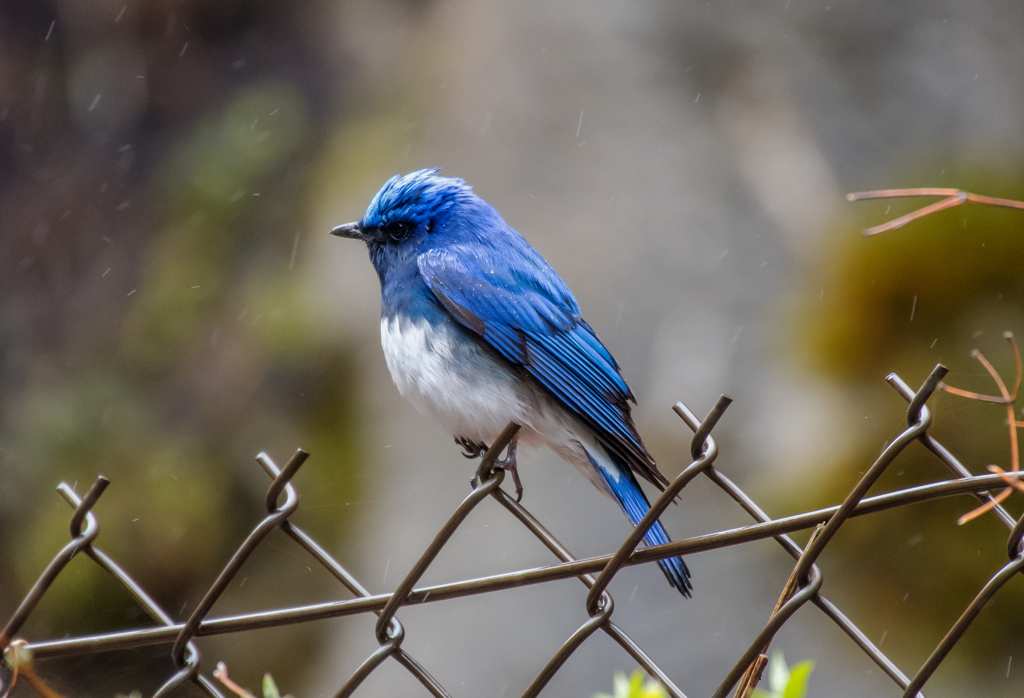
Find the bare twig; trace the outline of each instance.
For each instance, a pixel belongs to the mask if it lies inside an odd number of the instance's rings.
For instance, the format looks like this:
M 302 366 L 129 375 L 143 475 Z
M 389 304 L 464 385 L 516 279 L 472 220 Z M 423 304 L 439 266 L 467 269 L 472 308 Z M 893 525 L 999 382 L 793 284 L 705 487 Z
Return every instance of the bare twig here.
M 1006 386 L 1001 377 L 991 364 L 977 348 L 972 351 L 972 356 L 980 362 L 995 382 L 1000 394 L 999 396 L 992 396 L 950 387 L 941 382 L 939 387 L 948 393 L 975 400 L 1006 405 L 1011 451 L 1011 470 L 1007 472 L 995 465 L 988 466 L 989 471 L 1000 476 L 1008 486 L 991 499 L 957 519 L 960 526 L 982 515 L 1002 502 L 1016 489 L 1024 492 L 1024 484 L 1019 479 L 1019 449 L 1017 427 L 1024 426 L 1024 422 L 1016 421 L 1015 416 L 1015 402 L 1022 379 L 1022 362 L 1019 348 L 1012 333 L 1006 331 L 1003 336 L 1009 343 L 1015 359 L 1015 379 L 1012 393 Z
M 19 676 L 23 678 L 36 693 L 43 698 L 63 698 L 40 677 L 35 673 L 31 653 L 27 648 L 27 642 L 22 639 L 15 639 L 10 644 L 8 655 L 13 671 L 13 675 L 7 693 L 11 692 Z
M 762 651 L 746 671 L 739 682 L 735 694 L 735 698 L 747 698 L 751 695 L 761 679 L 764 669 L 768 662 L 767 647 L 764 647 Z M 793 569 L 773 610 L 771 616 L 777 614 L 782 607 L 793 595 L 799 587 L 798 566 Z M 812 532 L 805 549 L 809 547 L 824 527 L 823 523 L 819 524 Z
M 227 668 L 225 663 L 222 661 L 218 663 L 213 675 L 216 678 L 226 687 L 241 698 L 255 698 L 255 696 L 229 678 Z
M 864 230 L 864 236 L 870 236 L 900 228 L 908 223 L 936 212 L 968 203 L 973 203 L 1024 210 L 1024 202 L 985 196 L 949 188 L 913 188 L 909 189 L 895 189 L 850 193 L 845 196 L 849 202 L 885 198 L 896 198 L 930 196 L 945 197 L 939 201 L 880 225 Z

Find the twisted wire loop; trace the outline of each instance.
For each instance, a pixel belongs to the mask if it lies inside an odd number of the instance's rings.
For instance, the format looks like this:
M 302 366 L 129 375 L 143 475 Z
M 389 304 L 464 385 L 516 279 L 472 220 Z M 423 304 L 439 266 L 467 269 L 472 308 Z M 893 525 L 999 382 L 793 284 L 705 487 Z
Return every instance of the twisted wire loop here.
M 360 597 L 370 597 L 369 591 L 310 536 L 287 519 L 280 524 L 280 529 L 308 552 L 352 593 Z M 403 666 L 435 696 L 442 698 L 451 698 L 444 688 L 414 659 L 399 647 L 382 656 L 381 660 L 393 653 L 397 661 Z M 281 472 L 271 458 L 265 453 L 260 453 L 257 457 L 257 461 L 275 483 Z M 404 637 L 404 629 L 396 617 L 392 619 L 389 629 L 389 637 L 400 638 Z M 273 494 L 275 500 L 279 490 Z
M 77 506 L 70 522 L 70 532 L 72 540 L 54 557 L 37 580 L 0 633 L 0 649 L 6 650 L 17 633 L 53 582 L 74 556 L 90 544 L 97 536 L 99 532 L 98 522 L 91 510 L 110 482 L 106 477 L 100 475 Z M 61 483 L 62 487 L 67 487 L 65 483 Z M 85 529 L 81 529 L 84 521 Z
M 585 607 L 589 618 L 561 647 L 523 695 L 523 698 L 532 698 L 538 694 L 575 650 L 595 631 L 608 623 L 614 608 L 614 602 L 607 589 L 612 579 L 634 552 L 644 537 L 665 510 L 676 498 L 681 490 L 718 457 L 718 447 L 710 433 L 732 401 L 728 396 L 722 395 L 707 416 L 695 431 L 691 446 L 691 454 L 694 460 L 661 494 L 616 552 L 606 564 L 588 591 Z M 677 695 L 683 695 L 672 683 Z
M 514 516 L 563 562 L 573 562 L 577 559 L 531 514 L 517 501 L 501 489 L 497 489 L 491 495 Z M 609 619 L 599 627 L 627 651 L 629 655 L 652 676 L 659 680 L 672 698 L 686 698 L 685 694 L 680 690 L 660 667 L 647 655 L 645 651 Z M 597 579 L 591 574 L 582 574 L 577 577 L 588 588 L 592 588 Z
M 822 529 L 811 541 L 798 559 L 794 574 L 800 588 L 770 619 L 765 627 L 726 676 L 714 694 L 714 698 L 726 698 L 746 670 L 766 648 L 782 624 L 803 605 L 817 596 L 823 581 L 820 571 L 816 567 L 815 562 L 838 530 L 853 513 L 857 506 L 890 463 L 912 442 L 928 429 L 931 423 L 931 414 L 925 404 L 949 369 L 941 364 L 937 364 L 909 403 L 908 414 L 908 428 L 887 446 L 872 465 L 864 474 Z
M 78 501 L 71 519 L 69 527 L 72 540 L 63 547 L 47 566 L 17 608 L 0 633 L 0 650 L 4 651 L 5 666 L 17 666 L 18 662 L 8 653 L 15 636 L 59 574 L 77 554 L 87 548 L 98 535 L 99 531 L 98 521 L 91 510 L 111 481 L 100 474 L 82 499 Z M 14 686 L 14 675 L 11 674 L 0 688 L 3 698 L 11 694 Z M 22 644 L 20 656 L 31 658 L 33 655 Z M 62 482 L 57 491 L 62 487 L 71 490 Z
M 162 625 L 168 626 L 173 624 L 173 620 L 151 596 L 111 558 L 90 542 L 81 551 L 95 561 L 101 568 L 120 582 L 138 604 L 153 620 Z M 208 695 L 217 698 L 224 697 L 210 680 L 198 673 L 201 656 L 194 643 L 190 642 L 187 647 L 185 660 L 189 678 L 195 683 Z M 57 488 L 62 497 L 77 511 L 83 500 L 66 484 L 62 483 Z
M 478 504 L 500 486 L 504 478 L 504 470 L 494 471 L 493 466 L 501 452 L 513 439 L 520 429 L 518 424 L 510 423 L 497 438 L 485 454 L 478 469 L 478 485 L 463 501 L 445 524 L 390 597 L 379 615 L 375 628 L 375 636 L 380 646 L 357 670 L 336 695 L 341 698 L 352 695 L 366 677 L 385 659 L 398 651 L 404 638 L 404 632 L 394 634 L 391 623 L 400 606 L 406 603 L 416 583 L 422 576 L 458 527 Z M 443 692 L 434 695 L 449 695 Z
M 58 485 L 57 491 L 74 510 L 70 523 L 70 530 L 73 540 L 54 558 L 4 629 L 2 646 L 6 647 L 11 637 L 15 634 L 63 568 L 77 553 L 82 553 L 94 560 L 101 568 L 120 582 L 140 606 L 157 622 L 168 626 L 173 622 L 163 609 L 115 562 L 93 544 L 99 532 L 98 522 L 91 510 L 100 496 L 111 482 L 101 474 L 84 496 L 80 497 L 70 486 L 63 482 Z M 197 676 L 200 654 L 193 644 L 189 644 L 186 659 L 190 677 L 208 695 L 218 698 L 224 698 L 213 684 L 205 677 Z
M 1010 561 L 992 576 L 963 612 L 919 670 L 904 693 L 904 698 L 912 698 L 935 671 L 980 612 L 1000 588 L 1024 568 L 1024 514 L 1013 527 L 1010 535 L 1007 548 Z
M 255 528 L 236 551 L 179 631 L 172 646 L 171 657 L 177 669 L 176 673 L 157 690 L 153 698 L 167 698 L 198 673 L 198 662 L 189 662 L 189 645 L 198 632 L 200 625 L 250 555 L 269 532 L 278 527 L 298 508 L 298 496 L 290 481 L 309 454 L 299 448 L 284 468 L 271 483 L 266 498 L 267 516 Z M 285 502 L 278 507 L 277 501 L 283 489 L 286 495 Z
M 834 506 L 711 534 L 706 534 L 636 551 L 626 564 L 644 564 L 666 557 L 709 551 L 770 538 L 810 528 L 825 522 L 839 509 Z M 542 567 L 414 589 L 407 603 L 431 603 L 600 572 L 612 556 L 606 555 Z M 381 611 L 391 595 L 382 594 L 369 597 L 270 610 L 203 620 L 198 635 L 206 636 L 238 632 Z M 184 625 L 178 624 L 166 627 L 134 629 L 76 637 L 44 640 L 26 644 L 25 648 L 37 658 L 52 658 L 84 653 L 126 649 L 172 642 Z M 1006 485 L 999 475 L 989 474 L 925 484 L 864 499 L 854 511 L 854 515 L 865 515 L 903 506 L 982 491 L 1001 489 Z
M 910 680 L 874 645 L 868 637 L 831 602 L 819 593 L 810 600 L 831 619 L 891 678 L 903 688 Z M 777 527 L 787 519 L 773 520 L 740 487 L 711 465 L 704 470 L 704 474 L 723 490 L 760 524 Z M 856 516 L 878 511 L 874 506 L 892 504 L 895 499 L 905 499 L 907 495 L 922 494 L 921 488 L 911 488 L 900 492 L 876 496 L 859 502 L 852 515 Z M 800 560 L 804 549 L 783 532 L 772 537 L 796 560 Z M 699 423 L 696 416 L 680 401 L 672 408 L 691 429 L 696 429 Z M 811 512 L 806 521 L 815 520 L 810 525 L 821 525 L 837 511 L 838 506 L 817 512 Z M 935 491 L 935 485 L 924 485 L 924 490 Z M 940 486 L 948 483 L 935 483 Z M 795 517 L 786 517 L 791 520 Z
M 308 456 L 301 448 L 281 470 L 263 453 L 256 460 L 272 479 L 265 500 L 267 515 L 242 543 L 185 623 L 177 623 L 116 563 L 92 544 L 99 530 L 91 508 L 109 482 L 101 476 L 81 499 L 64 483 L 57 489 L 75 510 L 70 523 L 72 540 L 54 557 L 0 634 L 0 647 L 6 648 L 57 576 L 78 552 L 84 553 L 120 582 L 160 626 L 30 643 L 17 640 L 23 656 L 42 658 L 170 643 L 176 672 L 154 696 L 161 698 L 191 680 L 210 696 L 223 697 L 199 671 L 200 656 L 193 640 L 197 637 L 366 613 L 378 615 L 373 633 L 379 645 L 342 687 L 338 696 L 349 696 L 389 656 L 407 669 L 436 698 L 452 697 L 419 663 L 402 649 L 406 631 L 396 616 L 401 606 L 441 601 L 573 577 L 585 584 L 587 621 L 563 644 L 522 696 L 531 698 L 539 694 L 572 653 L 599 628 L 613 639 L 675 698 L 687 698 L 658 665 L 612 621 L 614 602 L 606 588 L 621 567 L 772 538 L 797 561 L 791 576 L 796 588 L 787 588 L 775 612 L 720 685 L 714 696 L 725 698 L 752 662 L 766 650 L 777 631 L 808 601 L 820 608 L 904 691 L 905 698 L 915 697 L 988 601 L 1013 575 L 1024 571 L 1024 516 L 1017 521 L 998 505 L 991 510 L 1010 530 L 1007 550 L 1010 561 L 991 577 L 911 681 L 868 638 L 856 625 L 820 593 L 824 577 L 815 563 L 837 531 L 848 518 L 941 498 L 969 494 L 984 502 L 1005 485 L 999 474 L 975 476 L 927 432 L 932 420 L 926 404 L 947 370 L 940 363 L 916 392 L 893 373 L 886 379 L 908 403 L 908 427 L 888 445 L 839 506 L 773 519 L 714 465 L 719 448 L 710 434 L 731 401 L 724 394 L 702 421 L 680 402 L 673 409 L 694 433 L 689 447 L 693 461 L 669 486 L 614 554 L 578 560 L 528 511 L 501 487 L 505 471 L 493 469 L 495 461 L 519 429 L 511 423 L 486 453 L 477 472 L 478 487 L 465 498 L 393 593 L 373 595 L 306 533 L 289 521 L 299 502 L 291 480 Z M 273 528 L 278 528 L 306 550 L 357 598 L 211 619 L 210 611 L 250 554 Z M 458 527 L 482 500 L 492 496 L 557 557 L 558 564 L 422 588 L 413 588 Z M 755 520 L 755 524 L 638 549 L 644 535 L 686 485 L 702 473 L 724 491 Z M 955 478 L 868 497 L 867 492 L 890 463 L 913 441 L 919 441 L 951 471 Z M 788 534 L 816 526 L 822 527 L 802 548 Z
M 1002 586 L 1018 572 L 1024 573 L 1024 547 L 1021 542 L 1024 537 L 1024 515 L 1016 521 L 1000 503 L 992 507 L 991 512 L 1011 530 L 1006 551 L 1011 561 L 994 574 L 967 607 L 905 688 L 904 698 L 913 698 L 935 671 L 986 604 Z M 927 433 L 921 433 L 918 438 L 925 447 L 937 457 L 953 474 L 962 479 L 971 479 L 971 473 L 953 454 Z M 886 379 L 910 405 L 912 410 L 918 399 L 911 389 L 896 374 L 890 374 Z M 994 498 L 988 491 L 977 491 L 972 493 L 982 504 Z
M 955 477 L 967 479 L 973 477 L 972 473 L 949 451 L 925 431 L 918 436 L 918 440 L 945 465 Z M 886 381 L 909 403 L 913 401 L 916 394 L 897 374 L 893 373 L 886 376 Z M 1000 521 L 1010 529 L 1014 528 L 1016 521 L 1005 509 L 1001 504 L 996 504 L 992 510 Z M 980 503 L 986 503 L 994 497 L 986 491 L 978 491 L 973 493 Z

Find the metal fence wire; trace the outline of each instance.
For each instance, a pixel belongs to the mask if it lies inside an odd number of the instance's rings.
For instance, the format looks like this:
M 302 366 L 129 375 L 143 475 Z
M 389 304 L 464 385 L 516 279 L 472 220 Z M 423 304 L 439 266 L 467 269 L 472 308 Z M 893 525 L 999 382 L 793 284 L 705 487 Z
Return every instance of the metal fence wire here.
M 566 640 L 521 695 L 536 697 L 575 650 L 598 630 L 608 635 L 676 698 L 687 695 L 613 620 L 615 606 L 606 588 L 622 566 L 649 563 L 667 557 L 712 550 L 773 537 L 796 562 L 791 581 L 765 626 L 722 680 L 713 697 L 724 698 L 734 691 L 742 698 L 756 682 L 770 641 L 783 625 L 806 603 L 814 604 L 889 676 L 907 698 L 921 695 L 920 690 L 993 595 L 1024 566 L 1024 516 L 1017 521 L 997 504 L 990 511 L 1010 529 L 1007 547 L 1009 562 L 989 579 L 912 678 L 908 678 L 844 613 L 820 593 L 823 575 L 815 563 L 841 526 L 851 517 L 955 495 L 971 494 L 983 503 L 992 500 L 989 491 L 1005 488 L 1007 480 L 999 474 L 974 476 L 928 432 L 932 418 L 926 403 L 948 370 L 939 363 L 916 392 L 893 373 L 886 379 L 908 403 L 907 426 L 883 451 L 840 505 L 773 520 L 714 464 L 720 450 L 710 434 L 732 400 L 723 395 L 702 421 L 681 402 L 673 408 L 692 432 L 691 462 L 652 505 L 650 512 L 612 555 L 577 560 L 533 515 L 500 487 L 505 473 L 492 465 L 519 428 L 511 423 L 489 449 L 478 468 L 479 485 L 461 503 L 393 593 L 373 595 L 313 539 L 288 520 L 298 507 L 298 495 L 290 481 L 309 455 L 300 449 L 281 469 L 263 452 L 256 459 L 272 480 L 265 499 L 267 515 L 240 545 L 190 616 L 181 624 L 164 611 L 130 575 L 95 545 L 99 525 L 91 509 L 110 482 L 101 475 L 83 497 L 63 483 L 56 489 L 74 509 L 70 524 L 71 540 L 51 561 L 0 633 L 8 665 L 0 698 L 10 695 L 12 665 L 30 677 L 32 660 L 169 643 L 175 670 L 154 696 L 167 697 L 188 682 L 197 685 L 209 696 L 222 696 L 219 688 L 200 672 L 201 657 L 194 638 L 366 613 L 376 613 L 375 636 L 379 646 L 339 690 L 338 697 L 351 696 L 365 679 L 388 658 L 396 660 L 436 698 L 449 698 L 452 694 L 403 648 L 405 630 L 396 615 L 403 606 L 430 603 L 574 577 L 588 588 L 584 604 L 589 619 Z M 61 571 L 80 553 L 90 558 L 121 583 L 159 627 L 28 642 L 15 636 Z M 212 608 L 251 553 L 274 528 L 282 530 L 338 579 L 356 598 L 226 617 L 208 617 Z M 489 497 L 498 502 L 549 549 L 560 562 L 548 566 L 427 587 L 415 586 L 454 532 L 478 504 Z M 685 486 L 702 475 L 721 488 L 755 520 L 754 524 L 637 550 L 645 533 Z M 864 496 L 886 468 L 914 441 L 920 441 L 951 473 L 953 478 L 870 497 Z M 807 546 L 799 546 L 787 534 L 817 527 Z

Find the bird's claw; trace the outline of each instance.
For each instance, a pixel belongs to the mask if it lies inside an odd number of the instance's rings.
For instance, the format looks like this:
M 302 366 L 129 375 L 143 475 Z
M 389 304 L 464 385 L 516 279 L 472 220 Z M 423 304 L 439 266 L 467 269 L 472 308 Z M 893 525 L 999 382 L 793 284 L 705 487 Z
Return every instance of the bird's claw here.
M 463 448 L 463 457 L 470 459 L 482 458 L 488 449 L 486 445 L 481 442 L 474 442 L 465 438 L 456 437 L 455 442 Z
M 494 462 L 493 467 L 511 473 L 516 494 L 516 503 L 520 502 L 524 491 L 518 471 L 516 454 L 517 438 L 513 438 L 508 447 L 505 458 Z M 489 449 L 485 444 L 472 442 L 467 439 L 456 439 L 456 442 L 464 448 L 463 455 L 467 458 L 474 458 L 483 457 Z M 470 481 L 471 486 L 474 490 L 479 484 L 478 474 L 474 473 Z

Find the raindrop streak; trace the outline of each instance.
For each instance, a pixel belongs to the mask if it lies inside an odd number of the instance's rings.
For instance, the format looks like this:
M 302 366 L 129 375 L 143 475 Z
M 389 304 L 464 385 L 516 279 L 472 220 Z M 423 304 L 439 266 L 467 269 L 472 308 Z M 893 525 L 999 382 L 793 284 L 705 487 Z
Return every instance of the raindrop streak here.
M 88 109 L 89 112 L 92 112 L 98 104 L 101 98 L 101 94 L 98 93 L 95 97 Z
M 119 22 L 125 13 L 127 9 L 127 5 L 124 5 L 118 14 L 114 21 L 115 24 Z
M 1008 679 L 1010 675 L 1010 671 L 1012 663 L 1012 654 L 1009 658 L 1006 675 Z
M 49 40 L 55 25 L 55 21 L 54 19 L 51 23 L 51 24 L 45 37 L 44 42 Z
M 578 138 L 579 137 L 582 123 L 583 113 L 584 109 L 581 109 L 578 125 L 576 137 Z
M 288 269 L 291 271 L 294 267 L 297 251 L 299 241 L 300 233 L 297 232 L 294 241 L 289 264 Z
M 917 298 L 916 294 L 913 298 L 911 314 L 910 315 L 910 320 L 912 323 L 914 316 L 916 309 Z
M 390 556 L 387 560 L 386 567 L 383 580 L 382 585 L 386 584 L 386 580 L 388 573 L 390 562 Z

